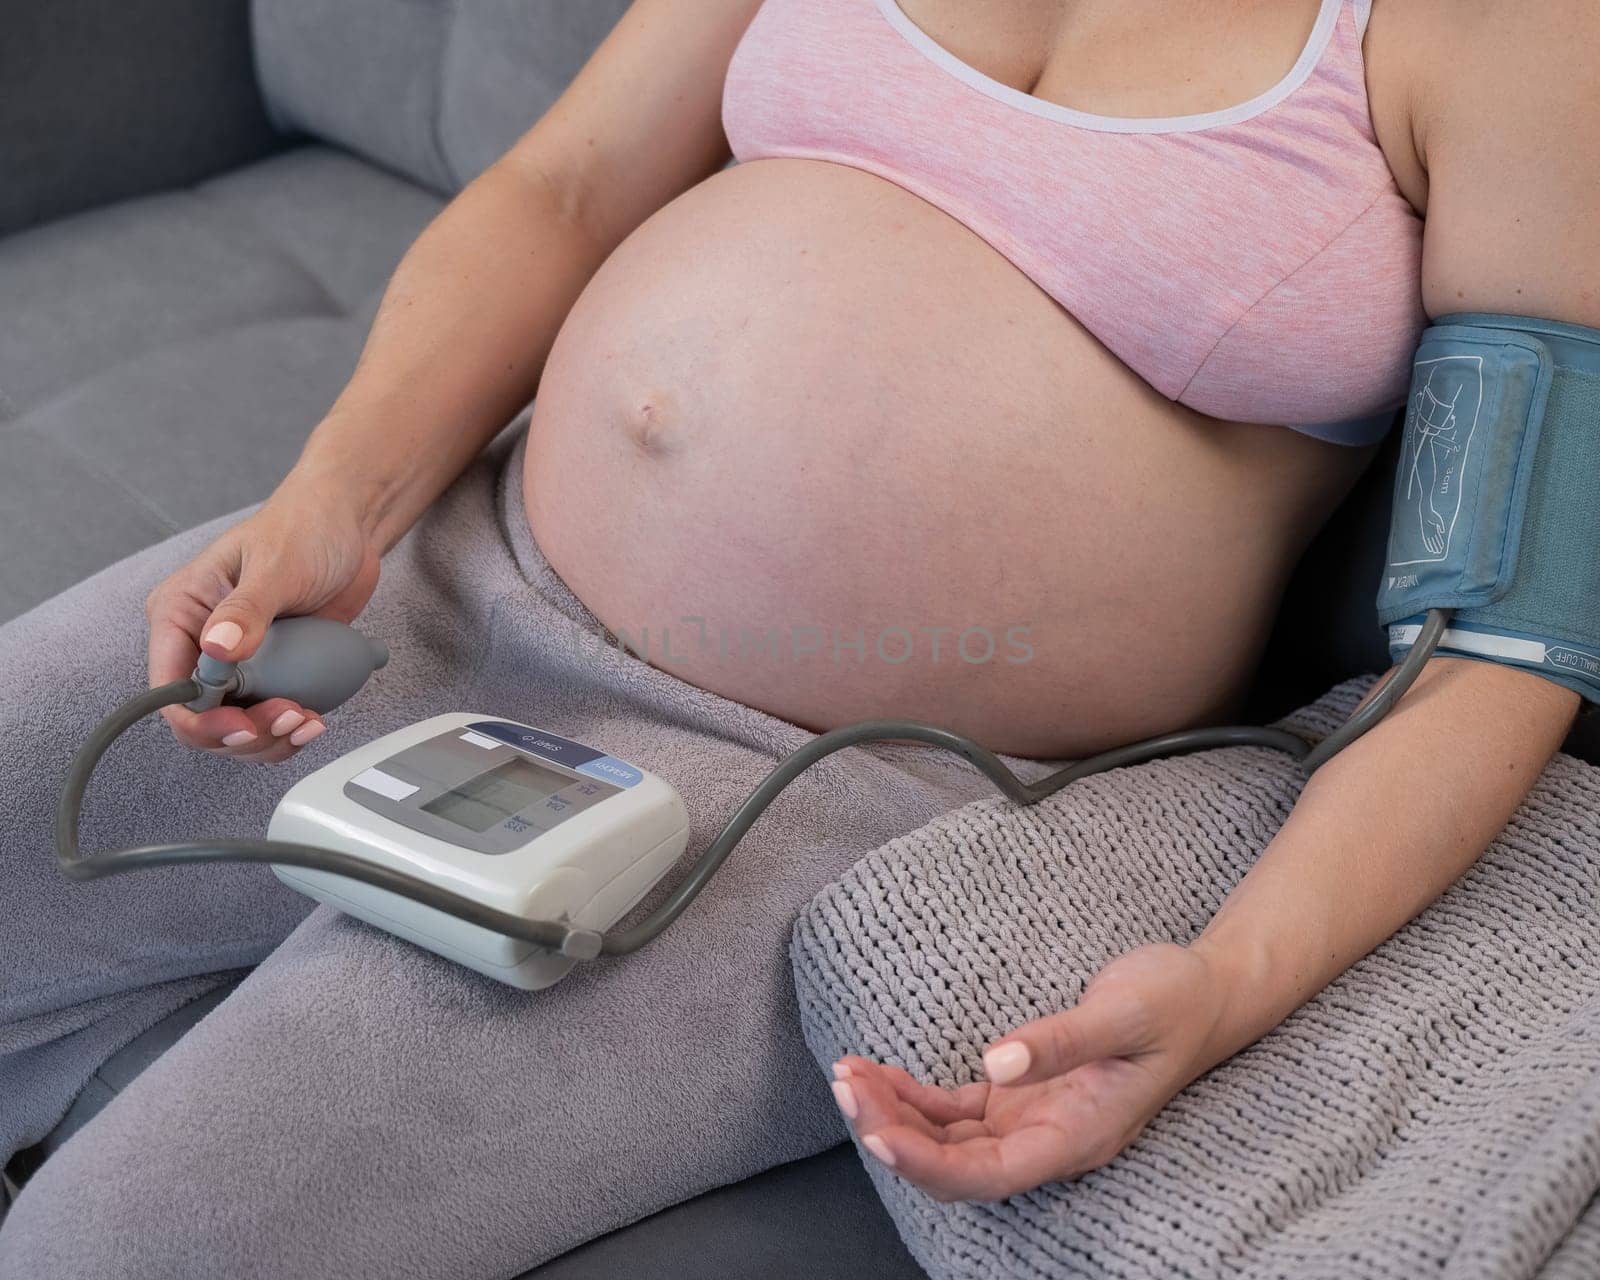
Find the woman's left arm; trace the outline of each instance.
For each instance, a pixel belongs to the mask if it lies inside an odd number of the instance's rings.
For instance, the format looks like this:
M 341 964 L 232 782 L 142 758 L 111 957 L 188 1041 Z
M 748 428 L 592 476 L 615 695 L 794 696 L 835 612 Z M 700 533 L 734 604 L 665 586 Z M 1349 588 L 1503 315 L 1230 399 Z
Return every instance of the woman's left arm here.
M 837 1098 L 871 1152 L 939 1199 L 997 1199 L 1097 1167 L 1118 1154 L 1177 1092 L 1208 1069 L 1257 1039 L 1428 905 L 1473 863 L 1509 820 L 1572 725 L 1579 695 L 1529 672 L 1469 659 L 1434 658 L 1393 713 L 1311 777 L 1290 817 L 1202 935 L 1190 944 L 1145 947 L 1106 966 L 1072 1010 L 1028 1024 L 991 1045 L 984 1057 L 988 1080 L 950 1093 L 919 1084 L 898 1070 L 850 1056 L 835 1067 Z M 1416 164 L 1412 198 L 1427 207 L 1423 288 L 1428 313 L 1503 312 L 1600 327 L 1600 223 L 1592 198 L 1600 183 L 1600 86 L 1592 73 L 1592 51 L 1600 45 L 1600 16 L 1586 0 L 1553 0 L 1530 22 L 1525 7 L 1503 2 L 1448 9 L 1442 0 L 1424 0 L 1403 10 L 1411 48 L 1428 51 L 1410 79 L 1409 136 Z

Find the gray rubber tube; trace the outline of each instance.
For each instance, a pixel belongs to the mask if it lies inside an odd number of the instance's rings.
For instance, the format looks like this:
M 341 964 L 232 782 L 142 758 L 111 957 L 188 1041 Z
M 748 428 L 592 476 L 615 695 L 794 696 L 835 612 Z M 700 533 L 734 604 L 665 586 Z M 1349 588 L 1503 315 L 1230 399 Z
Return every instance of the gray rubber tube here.
M 164 707 L 200 698 L 203 686 L 193 678 L 156 688 L 132 698 L 103 721 L 79 750 L 68 773 L 57 811 L 54 843 L 64 874 L 81 881 L 148 867 L 211 861 L 279 863 L 344 876 L 386 890 L 490 930 L 578 959 L 631 953 L 651 941 L 682 914 L 777 795 L 810 766 L 840 750 L 875 741 L 916 741 L 963 756 L 1018 805 L 1033 805 L 1075 781 L 1110 769 L 1217 747 L 1253 745 L 1284 751 L 1312 770 L 1377 723 L 1400 698 L 1436 648 L 1450 615 L 1435 609 L 1408 656 L 1349 721 L 1315 748 L 1297 734 L 1269 727 L 1225 726 L 1181 731 L 1122 746 L 1073 763 L 1033 783 L 1024 782 L 991 751 L 951 730 L 900 719 L 868 721 L 826 732 L 786 756 L 746 798 L 668 897 L 635 926 L 607 933 L 511 915 L 346 853 L 288 842 L 241 839 L 145 846 L 82 855 L 78 847 L 79 814 L 90 777 L 106 750 L 130 725 Z
M 861 722 L 824 733 L 785 757 L 743 802 L 672 893 L 640 923 L 628 929 L 604 934 L 601 948 L 604 954 L 628 954 L 652 940 L 685 910 L 776 796 L 804 771 L 828 755 L 852 746 L 875 741 L 917 741 L 961 755 L 988 777 L 1007 798 L 1024 807 L 1035 804 L 1074 781 L 1113 768 L 1214 747 L 1238 745 L 1260 745 L 1282 750 L 1300 759 L 1307 753 L 1310 744 L 1290 732 L 1266 728 L 1235 726 L 1177 732 L 1111 750 L 1068 766 L 1031 785 L 1021 780 L 991 752 L 975 742 L 949 730 L 910 721 L 882 720 Z
M 1453 610 L 1433 609 L 1428 612 L 1418 636 L 1401 664 L 1370 692 L 1367 699 L 1345 723 L 1311 750 L 1303 762 L 1306 773 L 1313 773 L 1335 755 L 1371 729 L 1387 715 L 1409 689 L 1434 654 L 1453 615 Z

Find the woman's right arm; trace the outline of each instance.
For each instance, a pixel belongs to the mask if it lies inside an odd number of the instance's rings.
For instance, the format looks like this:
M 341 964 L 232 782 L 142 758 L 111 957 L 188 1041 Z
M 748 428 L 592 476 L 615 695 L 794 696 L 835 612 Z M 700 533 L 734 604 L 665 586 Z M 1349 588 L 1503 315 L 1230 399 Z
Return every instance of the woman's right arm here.
M 364 606 L 376 584 L 378 560 L 532 395 L 558 329 L 584 285 L 615 246 L 650 214 L 718 169 L 729 157 L 719 109 L 728 61 L 760 0 L 637 0 L 560 98 L 520 141 L 451 203 L 409 249 L 390 283 L 353 376 L 267 504 L 157 588 L 149 600 L 151 681 L 155 685 L 187 676 L 201 649 L 222 660 L 248 657 L 275 615 L 317 613 L 349 620 Z M 179 738 L 193 746 L 269 761 L 281 760 L 320 731 L 320 720 L 307 710 L 278 699 L 252 708 L 222 708 L 197 715 L 175 707 L 166 714 Z

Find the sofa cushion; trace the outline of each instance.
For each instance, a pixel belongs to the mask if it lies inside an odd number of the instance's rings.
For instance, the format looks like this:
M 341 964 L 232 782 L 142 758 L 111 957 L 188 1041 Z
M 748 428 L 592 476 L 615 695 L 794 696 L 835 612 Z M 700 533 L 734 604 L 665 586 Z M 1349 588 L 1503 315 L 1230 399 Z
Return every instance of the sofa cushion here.
M 453 192 L 480 173 L 546 110 L 627 7 L 630 0 L 254 0 L 253 19 L 258 75 L 268 105 L 280 127 L 301 130 L 341 145 L 442 192 Z
M 439 198 L 350 156 L 322 147 L 303 147 L 192 188 L 89 212 L 0 241 L 0 485 L 0 622 L 138 548 L 265 496 L 292 463 L 304 438 L 348 378 L 392 266 L 439 207 Z
M 0 236 L 85 208 L 190 183 L 259 158 L 283 145 L 283 139 L 270 127 L 253 74 L 248 0 L 7 0 L 0 8 L 0 102 Z

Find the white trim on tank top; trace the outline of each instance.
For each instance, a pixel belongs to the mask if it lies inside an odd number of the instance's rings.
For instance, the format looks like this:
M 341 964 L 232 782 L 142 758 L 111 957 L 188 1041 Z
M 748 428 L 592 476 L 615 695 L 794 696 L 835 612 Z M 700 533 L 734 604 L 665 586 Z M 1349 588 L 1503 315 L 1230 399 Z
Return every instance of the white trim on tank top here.
M 877 7 L 893 28 L 920 53 L 972 87 L 993 98 L 1027 112 L 1081 128 L 1103 132 L 1141 134 L 1192 132 L 1240 123 L 1266 111 L 1283 101 L 1307 80 L 1320 61 L 1334 33 L 1345 0 L 1322 0 L 1317 20 L 1295 64 L 1277 84 L 1245 102 L 1219 111 L 1172 117 L 1123 117 L 1094 114 L 1040 99 L 994 79 L 968 65 L 931 38 L 907 16 L 896 0 L 876 0 Z M 1370 0 L 1353 0 L 1358 26 L 1364 27 L 1363 10 L 1370 10 Z

